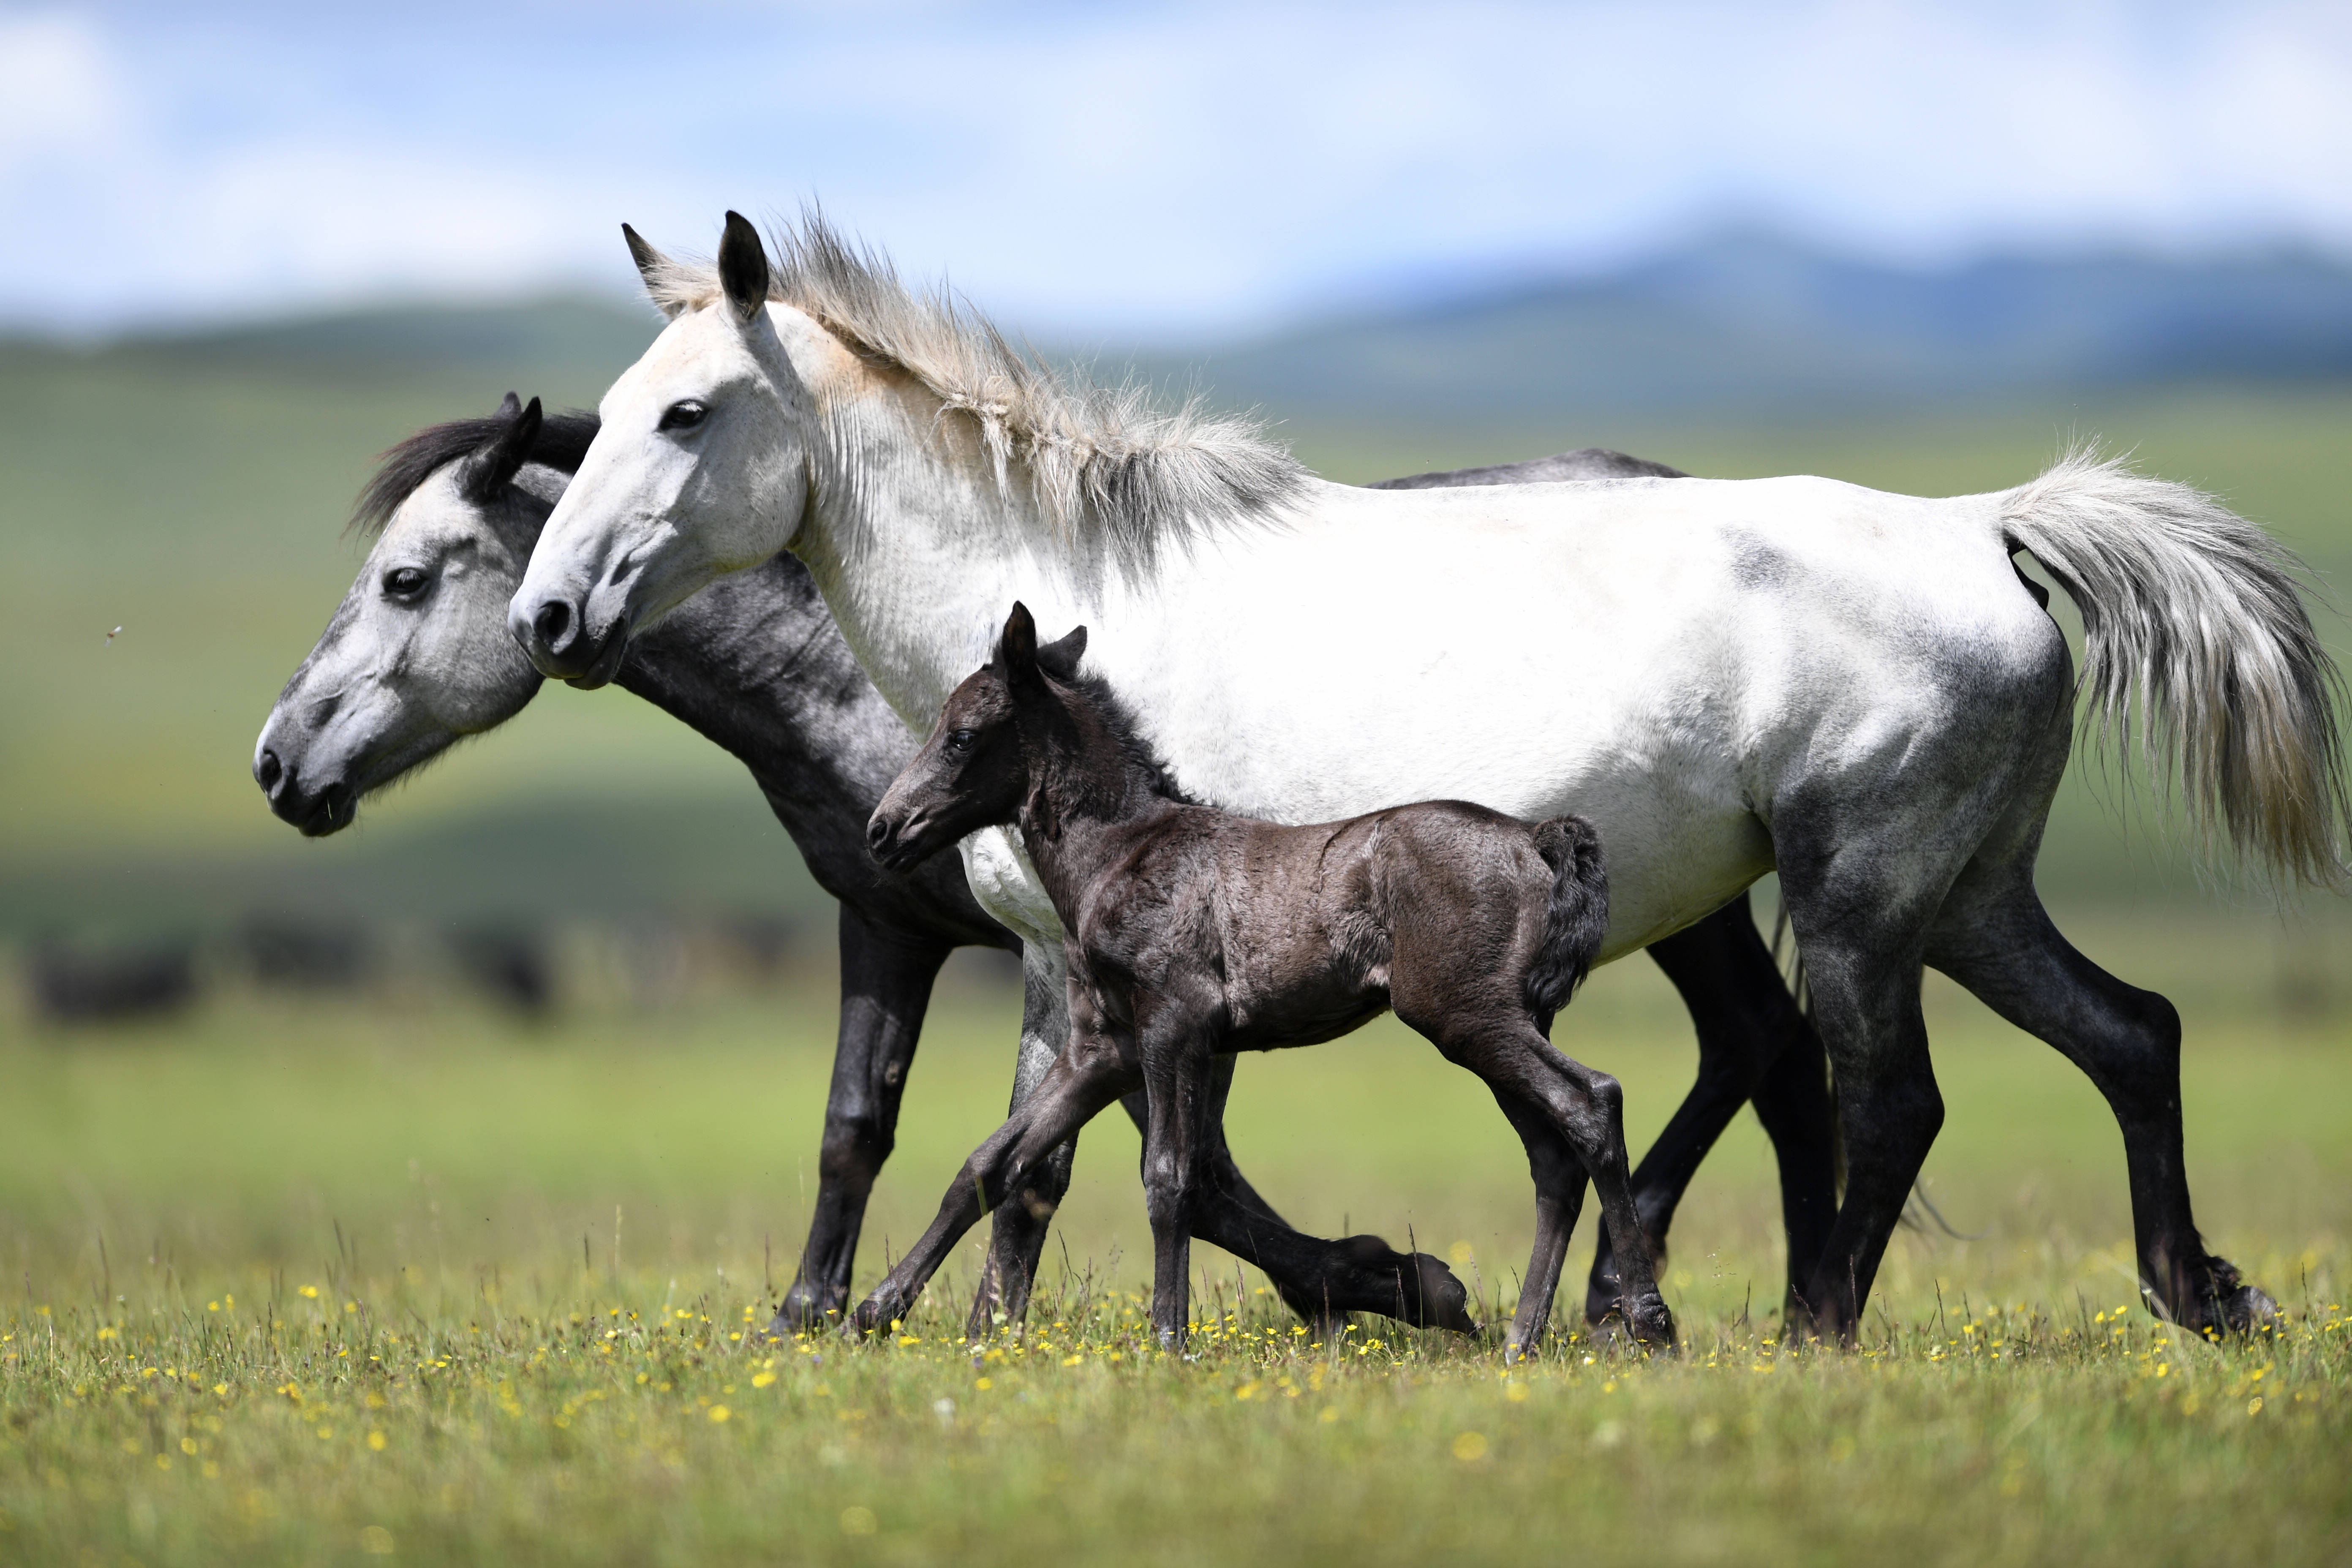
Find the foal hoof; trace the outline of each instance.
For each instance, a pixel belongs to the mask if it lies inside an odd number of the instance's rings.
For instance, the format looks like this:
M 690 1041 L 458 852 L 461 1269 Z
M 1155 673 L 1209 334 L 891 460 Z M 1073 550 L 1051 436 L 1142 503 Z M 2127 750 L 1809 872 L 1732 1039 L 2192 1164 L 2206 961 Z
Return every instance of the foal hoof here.
M 769 1336 L 787 1338 L 799 1334 L 821 1331 L 838 1316 L 841 1304 L 838 1300 L 827 1302 L 814 1290 L 795 1287 L 781 1302 L 766 1331 Z

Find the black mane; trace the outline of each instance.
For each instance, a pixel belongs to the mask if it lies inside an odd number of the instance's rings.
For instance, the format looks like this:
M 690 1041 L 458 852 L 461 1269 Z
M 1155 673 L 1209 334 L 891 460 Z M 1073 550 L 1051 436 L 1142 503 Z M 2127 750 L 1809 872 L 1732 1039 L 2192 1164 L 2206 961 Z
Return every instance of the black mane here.
M 1200 804 L 1175 784 L 1165 763 L 1142 739 L 1138 720 L 1104 677 L 1081 675 L 1067 679 L 1047 676 L 1051 682 L 1095 715 L 1117 744 L 1122 755 L 1142 770 L 1153 794 L 1184 805 Z
M 366 535 L 381 531 L 399 506 L 438 469 L 479 450 L 508 428 L 517 416 L 502 414 L 446 422 L 420 431 L 381 454 L 379 469 L 359 494 L 348 528 Z M 588 411 L 547 415 L 529 460 L 569 474 L 575 473 L 598 429 L 598 416 Z

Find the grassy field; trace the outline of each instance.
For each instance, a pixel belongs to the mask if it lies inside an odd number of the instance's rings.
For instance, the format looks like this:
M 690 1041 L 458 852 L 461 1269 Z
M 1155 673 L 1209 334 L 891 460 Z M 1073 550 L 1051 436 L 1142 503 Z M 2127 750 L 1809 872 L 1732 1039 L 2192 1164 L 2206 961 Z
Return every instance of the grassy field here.
M 1938 984 L 1929 999 L 1949 1118 L 1927 1182 L 1962 1241 L 1930 1229 L 1897 1236 L 1857 1354 L 1780 1343 L 1775 1207 L 1761 1134 L 1743 1117 L 1692 1191 L 1664 1275 L 1688 1342 L 1679 1361 L 1629 1363 L 1576 1339 L 1511 1372 L 1490 1347 L 1363 1324 L 1330 1345 L 1296 1332 L 1250 1270 L 1203 1249 L 1195 1361 L 1157 1355 L 1136 1321 L 1150 1269 L 1131 1130 L 1106 1121 L 1089 1131 L 1029 1336 L 983 1347 L 958 1340 L 971 1246 L 899 1336 L 875 1345 L 763 1342 L 754 1331 L 798 1244 L 830 1044 L 831 1005 L 820 987 L 649 1015 L 589 1011 L 536 1031 L 424 997 L 331 1006 L 227 994 L 181 1027 L 1 1043 L 0 1560 L 33 1562 L 901 1562 L 1493 1559 L 1551 1543 L 1666 1561 L 2342 1562 L 2352 1539 L 2352 1069 L 2342 1017 L 2281 1012 L 2272 935 L 2241 921 L 2088 921 L 2084 941 L 2114 967 L 2174 990 L 2189 1019 L 2189 1159 L 2207 1235 L 2290 1308 L 2283 1331 L 2248 1346 L 2187 1342 L 2136 1304 L 2117 1135 L 2080 1076 Z M 1523 1167 L 1478 1086 L 1391 1024 L 1339 1045 L 1244 1064 L 1232 1124 L 1244 1167 L 1300 1225 L 1370 1229 L 1449 1254 L 1497 1311 L 1511 1304 L 1530 1218 Z M 1001 1105 L 1014 1000 L 968 974 L 950 984 L 910 1089 L 899 1152 L 877 1195 L 860 1279 L 873 1279 Z M 1635 1138 L 1647 1139 L 1687 1082 L 1692 1055 L 1664 984 L 1639 962 L 1605 970 L 1560 1025 L 1562 1042 L 1625 1079 Z

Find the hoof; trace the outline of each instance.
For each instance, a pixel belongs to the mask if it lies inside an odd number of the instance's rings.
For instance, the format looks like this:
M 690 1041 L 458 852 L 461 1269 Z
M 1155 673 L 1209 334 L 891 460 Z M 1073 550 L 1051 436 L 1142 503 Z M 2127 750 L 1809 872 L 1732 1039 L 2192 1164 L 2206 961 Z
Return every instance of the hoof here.
M 868 1298 L 845 1318 L 839 1331 L 841 1338 L 854 1340 L 887 1331 L 893 1322 L 903 1319 L 903 1310 L 877 1296 Z
M 1466 1335 L 1475 1335 L 1480 1326 L 1467 1312 L 1468 1290 L 1444 1262 L 1432 1255 L 1418 1253 L 1412 1255 L 1418 1283 L 1416 1297 L 1417 1314 L 1402 1320 L 1420 1326 L 1444 1330 Z
M 1622 1345 L 1629 1342 L 1652 1353 L 1673 1355 L 1679 1354 L 1678 1334 L 1670 1310 L 1661 1297 L 1652 1293 L 1630 1304 L 1619 1303 L 1599 1322 L 1593 1325 L 1594 1340 L 1605 1345 Z
M 844 1303 L 841 1299 L 827 1300 L 813 1289 L 795 1287 L 781 1302 L 767 1330 L 768 1334 L 783 1337 L 821 1331 L 836 1319 Z
M 2279 1321 L 2279 1312 L 2275 1302 L 2262 1289 L 2250 1284 L 2244 1284 L 2229 1292 L 2219 1304 L 2221 1325 L 2226 1331 L 2238 1334 L 2251 1333 Z

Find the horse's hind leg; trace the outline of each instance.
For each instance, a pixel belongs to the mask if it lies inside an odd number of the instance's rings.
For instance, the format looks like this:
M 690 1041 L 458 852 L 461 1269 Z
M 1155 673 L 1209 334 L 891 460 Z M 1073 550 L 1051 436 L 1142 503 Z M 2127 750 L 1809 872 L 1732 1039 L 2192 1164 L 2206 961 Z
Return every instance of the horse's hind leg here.
M 1400 1254 L 1378 1236 L 1364 1235 L 1332 1241 L 1305 1235 L 1291 1227 L 1254 1189 L 1235 1165 L 1222 1126 L 1236 1059 L 1228 1054 L 1215 1059 L 1192 1209 L 1192 1235 L 1259 1267 L 1285 1303 L 1327 1341 L 1337 1335 L 1347 1313 L 1373 1312 L 1418 1326 L 1475 1333 L 1477 1326 L 1468 1314 L 1466 1289 L 1440 1259 L 1425 1253 Z M 1123 1102 L 1139 1130 L 1148 1132 L 1148 1099 L 1137 1093 Z
M 1025 1171 L 1019 1187 L 994 1214 L 991 1240 L 967 1321 L 967 1336 L 977 1339 L 1025 1318 L 1035 1273 L 1054 1215 L 1071 1182 L 1076 1137 Z M 1024 952 L 1024 1007 L 1011 1106 L 1015 1112 L 1044 1080 L 1069 1037 L 1066 973 L 1059 948 L 1026 942 Z
M 2008 866 L 1973 876 L 1956 888 L 1932 933 L 1928 961 L 1965 986 L 2008 1021 L 2047 1042 L 2080 1067 L 2106 1099 L 2121 1129 L 2126 1151 L 2139 1271 L 2145 1287 L 2165 1316 L 2192 1330 L 2244 1331 L 2274 1316 L 2276 1307 L 2263 1292 L 2242 1280 L 2232 1265 L 2207 1252 L 2195 1226 L 2184 1164 L 2179 1067 L 2181 1031 L 2178 1013 L 2163 996 L 2126 984 L 2074 950 L 2050 921 L 2022 867 Z
M 1537 1226 L 1528 1268 L 1506 1342 L 1506 1360 L 1517 1360 L 1535 1351 L 1547 1331 L 1568 1247 L 1579 1216 L 1589 1176 L 1585 1166 L 1545 1110 L 1488 1079 L 1496 1102 L 1523 1141 L 1537 1196 Z M 1597 1322 L 1615 1308 L 1613 1268 L 1611 1303 L 1593 1321 Z
M 1654 1262 L 1662 1262 L 1675 1211 L 1701 1163 L 1742 1105 L 1753 1100 L 1778 1158 L 1789 1258 L 1789 1298 L 1811 1274 L 1835 1214 L 1834 1138 L 1821 1043 L 1795 1002 L 1755 925 L 1745 893 L 1720 910 L 1646 950 L 1682 995 L 1697 1032 L 1700 1058 L 1698 1079 L 1632 1175 L 1633 1194 Z M 1589 1279 L 1585 1316 L 1596 1324 L 1614 1307 L 1619 1287 L 1609 1238 L 1604 1229 Z

